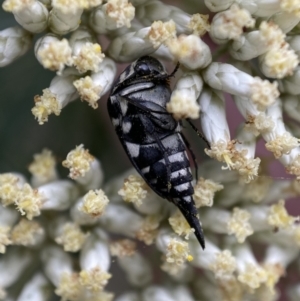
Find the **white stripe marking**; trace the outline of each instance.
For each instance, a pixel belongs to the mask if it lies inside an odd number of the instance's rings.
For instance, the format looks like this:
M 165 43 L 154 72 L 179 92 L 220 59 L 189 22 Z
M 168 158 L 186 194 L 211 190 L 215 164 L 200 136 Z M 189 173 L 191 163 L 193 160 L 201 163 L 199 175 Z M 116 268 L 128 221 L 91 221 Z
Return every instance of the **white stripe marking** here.
M 190 184 L 188 181 L 187 183 L 181 184 L 177 186 L 172 187 L 176 190 L 176 191 L 181 192 L 188 189 Z

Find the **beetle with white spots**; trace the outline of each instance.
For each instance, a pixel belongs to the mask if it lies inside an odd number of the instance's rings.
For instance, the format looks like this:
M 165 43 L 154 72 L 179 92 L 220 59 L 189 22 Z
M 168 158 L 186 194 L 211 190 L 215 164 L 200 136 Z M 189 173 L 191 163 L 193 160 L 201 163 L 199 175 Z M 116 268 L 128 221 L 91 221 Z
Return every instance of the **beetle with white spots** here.
M 160 196 L 174 203 L 180 210 L 190 225 L 195 231 L 195 235 L 203 249 L 205 245 L 204 237 L 193 198 L 194 191 L 192 183 L 193 179 L 190 166 L 190 162 L 186 152 L 188 148 L 181 130 L 181 125 L 166 109 L 166 104 L 170 101 L 171 91 L 168 80 L 176 73 L 178 66 L 168 75 L 161 63 L 153 57 L 145 56 L 130 64 L 121 74 L 114 85 L 107 104 L 110 117 L 123 147 L 133 165 L 149 186 Z

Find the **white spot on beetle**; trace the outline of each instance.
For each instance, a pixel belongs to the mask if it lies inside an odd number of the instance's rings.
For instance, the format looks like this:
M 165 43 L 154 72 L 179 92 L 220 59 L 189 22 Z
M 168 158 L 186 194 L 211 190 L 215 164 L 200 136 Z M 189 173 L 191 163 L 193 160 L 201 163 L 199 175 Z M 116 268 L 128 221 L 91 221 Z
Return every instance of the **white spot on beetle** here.
M 125 117 L 128 107 L 128 106 L 127 102 L 123 101 L 120 101 L 120 105 L 123 117 L 124 115 Z
M 115 118 L 112 118 L 112 122 L 115 127 L 118 126 L 119 126 L 119 119 Z
M 130 156 L 130 157 L 135 158 L 139 156 L 140 149 L 140 145 L 128 142 L 125 142 L 128 152 Z
M 150 170 L 150 166 L 148 166 L 142 169 L 141 170 L 142 173 L 145 174 L 149 172 Z
M 124 133 L 124 134 L 128 134 L 130 132 L 132 125 L 132 123 L 127 121 L 128 122 L 124 121 L 122 124 L 122 129 Z

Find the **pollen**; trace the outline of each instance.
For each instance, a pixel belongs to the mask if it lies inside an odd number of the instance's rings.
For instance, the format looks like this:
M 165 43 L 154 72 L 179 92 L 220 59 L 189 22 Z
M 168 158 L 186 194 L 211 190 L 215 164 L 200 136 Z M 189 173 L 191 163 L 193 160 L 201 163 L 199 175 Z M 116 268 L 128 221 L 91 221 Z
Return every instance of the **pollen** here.
M 45 233 L 44 229 L 42 228 L 40 224 L 34 221 L 30 221 L 26 219 L 21 219 L 19 223 L 12 229 L 11 236 L 12 243 L 15 245 L 32 246 L 33 246 L 40 242 L 43 237 Z
M 294 225 L 291 230 L 292 230 L 292 235 L 294 240 L 298 247 L 299 245 L 300 247 L 300 225 L 298 224 L 296 225 Z
M 229 169 L 230 170 L 234 168 L 234 164 L 231 159 L 232 157 L 232 150 L 234 147 L 235 141 L 226 142 L 222 140 L 217 141 L 219 142 L 213 143 L 211 144 L 211 148 L 209 149 L 205 149 L 206 154 L 211 157 L 216 159 L 221 162 L 225 162 L 227 166 L 223 168 L 225 169 Z
M 21 11 L 35 2 L 37 0 L 5 0 L 2 5 L 3 10 L 7 11 L 8 12 L 16 12 Z
M 174 20 L 167 21 L 169 22 L 156 21 L 152 23 L 151 28 L 148 34 L 148 38 L 151 42 L 152 43 L 154 48 L 157 48 L 163 43 L 169 39 L 177 37 L 176 36 L 176 26 Z
M 69 273 L 65 272 L 61 275 L 60 280 L 58 286 L 55 292 L 57 295 L 61 296 L 61 299 L 65 301 L 68 300 L 73 301 L 78 300 L 80 296 L 81 288 L 79 280 L 79 277 L 77 273 Z
M 56 170 L 56 162 L 54 156 L 53 156 L 51 151 L 47 149 L 43 149 L 41 153 L 39 154 L 35 154 L 34 156 L 34 160 L 29 166 L 29 170 L 33 176 L 39 180 L 39 183 L 46 183 L 51 181 L 52 180 L 56 179 L 57 175 Z
M 122 189 L 119 190 L 118 193 L 123 199 L 126 202 L 134 203 L 138 206 L 142 204 L 142 200 L 145 199 L 148 193 L 148 187 L 144 180 L 139 176 L 131 175 L 126 179 L 125 178 L 124 182 Z
M 106 14 L 116 23 L 116 27 L 119 28 L 125 26 L 129 28 L 131 27 L 131 22 L 133 19 L 135 15 L 135 7 L 127 0 L 108 0 L 106 6 Z
M 231 276 L 233 277 L 218 279 L 218 285 L 220 289 L 222 300 L 227 301 L 236 301 L 243 300 L 244 290 L 244 288 L 241 282 L 239 282 L 235 276 Z
M 22 185 L 20 185 L 20 179 L 16 176 L 10 173 L 0 174 L 0 200 L 3 206 L 5 207 L 15 202 L 18 198 L 21 191 Z
M 287 165 L 286 167 L 286 171 L 291 174 L 296 176 L 298 181 L 300 180 L 300 155 L 297 155 L 295 159 L 291 162 L 293 163 Z
M 6 226 L 0 226 L 0 254 L 4 254 L 6 251 L 6 246 L 10 245 L 12 242 L 10 238 L 10 227 Z
M 187 26 L 189 28 L 193 31 L 193 34 L 200 36 L 202 36 L 207 32 L 210 30 L 209 17 L 209 15 L 195 14 L 193 14 Z
M 189 252 L 189 250 L 188 243 L 174 238 L 172 239 L 171 239 L 167 247 L 166 258 L 167 263 L 171 263 L 179 266 L 183 265 L 186 261 L 190 261 L 194 259 L 193 258 Z
M 266 54 L 263 59 L 264 67 L 265 67 L 264 71 L 268 77 L 280 79 L 293 74 L 294 70 L 299 64 L 299 60 L 297 55 L 293 49 L 289 49 L 287 42 L 283 47 L 270 49 Z
M 150 215 L 145 218 L 143 223 L 141 227 L 136 233 L 136 238 L 141 241 L 142 241 L 147 245 L 152 245 L 154 241 L 157 236 L 160 223 L 161 217 L 156 215 Z
M 237 150 L 235 146 L 236 141 L 234 140 L 227 142 L 220 140 L 217 142 L 211 144 L 211 149 L 205 149 L 206 154 L 211 157 L 216 159 L 221 162 L 225 162 L 227 165 L 226 167 L 222 167 L 222 169 L 237 170 L 241 176 L 241 180 L 247 183 L 254 179 L 257 176 L 260 163 L 260 158 L 252 158 L 247 156 L 248 150 L 245 149 Z
M 264 21 L 260 24 L 259 29 L 261 35 L 261 39 L 266 42 L 265 43 L 268 48 L 269 49 L 281 47 L 285 42 L 285 35 L 276 23 Z
M 191 93 L 185 89 L 178 89 L 180 90 L 175 90 L 172 94 L 170 101 L 167 103 L 166 107 L 168 112 L 171 113 L 176 120 L 186 119 L 188 118 L 195 119 L 199 118 L 200 112 L 200 107 L 195 98 L 191 97 Z
M 232 277 L 234 272 L 236 271 L 236 267 L 237 267 L 235 259 L 230 250 L 225 250 L 221 252 L 219 252 L 216 254 L 214 262 L 211 264 L 210 268 L 213 272 L 216 278 L 219 279 L 227 279 Z
M 285 133 L 281 135 L 277 135 L 276 138 L 266 143 L 266 149 L 272 152 L 277 159 L 281 157 L 285 154 L 289 154 L 293 149 L 299 146 L 300 139 L 293 137 L 289 132 L 285 132 Z
M 69 222 L 65 224 L 62 228 L 62 230 L 60 236 L 56 237 L 55 240 L 58 244 L 61 244 L 66 252 L 76 252 L 80 250 L 89 234 L 87 233 L 82 232 L 79 226 L 74 223 Z
M 84 73 L 88 71 L 98 72 L 100 70 L 100 66 L 105 56 L 101 51 L 101 46 L 97 43 L 92 44 L 94 43 L 87 42 L 81 49 L 78 55 L 74 56 L 73 57 L 73 62 L 76 68 L 80 73 Z
M 96 267 L 90 270 L 82 270 L 79 274 L 79 281 L 82 286 L 87 289 L 93 292 L 97 292 L 102 291 L 107 284 L 112 275 L 111 274 L 101 270 L 99 267 Z
M 255 203 L 260 203 L 267 195 L 271 186 L 272 182 L 271 178 L 265 177 L 257 177 L 255 180 L 245 185 L 244 197 L 249 199 Z
M 243 32 L 243 27 L 249 28 L 254 27 L 255 23 L 255 19 L 252 18 L 250 12 L 245 9 L 241 9 L 237 4 L 233 4 L 230 9 L 218 14 L 216 18 L 213 20 L 212 25 L 214 34 L 217 38 L 225 37 L 228 39 L 238 39 Z
M 90 190 L 83 198 L 83 203 L 82 207 L 79 208 L 79 210 L 94 217 L 98 217 L 102 215 L 105 209 L 109 202 L 109 200 L 102 189 L 99 190 Z
M 263 265 L 263 267 L 266 272 L 267 278 L 265 282 L 265 284 L 274 296 L 276 292 L 275 289 L 275 287 L 281 277 L 285 275 L 285 270 L 282 265 L 278 263 L 279 264 L 267 264 Z
M 266 116 L 265 112 L 261 112 L 255 116 L 249 115 L 247 117 L 247 121 L 245 125 L 245 129 L 257 136 L 262 133 L 271 132 L 275 127 L 275 123 L 272 119 L 271 116 Z
M 56 95 L 52 93 L 49 89 L 44 89 L 43 91 L 43 95 L 41 96 L 38 95 L 34 97 L 35 105 L 32 109 L 32 113 L 35 117 L 40 125 L 41 125 L 48 121 L 48 116 L 51 114 L 55 114 L 56 116 L 60 115 L 61 109 L 61 107 L 57 100 L 57 99 Z
M 70 66 L 71 64 L 72 66 L 72 51 L 71 47 L 70 47 L 67 39 L 63 39 L 61 40 L 53 40 L 50 42 L 46 44 L 46 43 L 38 49 L 37 54 L 39 60 L 44 67 L 45 68 L 54 71 L 58 71 L 58 73 L 61 73 L 65 66 L 66 65 Z
M 216 192 L 221 190 L 225 187 L 222 185 L 214 182 L 214 181 L 207 179 L 205 179 L 201 177 L 196 184 L 194 188 L 194 193 L 193 197 L 195 202 L 196 208 L 199 208 L 205 206 L 212 207 L 213 203 L 214 196 Z
M 112 256 L 122 257 L 131 256 L 136 252 L 137 245 L 135 244 L 137 243 L 132 240 L 126 239 L 123 239 L 112 242 L 110 245 L 110 252 Z
M 70 171 L 69 177 L 73 179 L 77 178 L 82 177 L 90 170 L 91 164 L 95 159 L 94 158 L 89 152 L 88 150 L 85 150 L 83 144 L 79 145 L 75 149 L 68 153 L 67 158 L 62 163 L 63 166 L 71 170 Z
M 259 265 L 251 264 L 247 264 L 245 270 L 238 275 L 238 280 L 242 283 L 249 287 L 251 289 L 256 289 L 260 287 L 267 279 L 267 273 L 264 268 L 260 267 Z
M 73 82 L 73 84 L 77 90 L 80 96 L 81 100 L 87 101 L 90 106 L 94 109 L 98 108 L 98 101 L 100 97 L 99 95 L 103 89 L 101 85 L 97 84 L 96 85 L 90 76 L 85 76 L 87 77 L 81 78 Z
M 233 208 L 233 213 L 227 224 L 228 235 L 229 234 L 233 234 L 237 237 L 236 238 L 239 243 L 243 243 L 247 237 L 253 234 L 253 230 L 249 222 L 249 220 L 251 216 L 249 212 L 245 210 L 238 208 Z
M 281 0 L 280 2 L 280 6 L 282 10 L 295 15 L 296 17 L 300 18 L 300 4 L 298 0 Z
M 295 222 L 299 220 L 299 217 L 294 217 L 288 214 L 288 213 L 285 207 L 285 201 L 281 199 L 278 203 L 271 206 L 267 221 L 268 221 L 268 224 L 276 229 L 281 229 L 290 228 Z
M 263 80 L 259 77 L 255 77 L 254 81 L 251 85 L 251 99 L 255 105 L 256 105 L 258 110 L 263 111 L 265 111 L 267 107 L 271 106 L 279 96 L 278 85 L 278 83 L 276 82 L 271 83 L 267 80 Z
M 169 218 L 169 222 L 174 232 L 180 236 L 184 236 L 185 239 L 188 239 L 190 234 L 194 232 L 194 229 L 191 228 L 188 223 L 179 210 L 176 210 L 173 215 Z
M 30 185 L 26 183 L 22 188 L 22 189 L 19 194 L 17 199 L 15 200 L 15 204 L 18 210 L 20 211 L 21 215 L 26 215 L 26 216 L 30 221 L 34 217 L 40 215 L 40 209 L 44 201 L 41 195 L 38 191 L 37 189 L 33 189 Z

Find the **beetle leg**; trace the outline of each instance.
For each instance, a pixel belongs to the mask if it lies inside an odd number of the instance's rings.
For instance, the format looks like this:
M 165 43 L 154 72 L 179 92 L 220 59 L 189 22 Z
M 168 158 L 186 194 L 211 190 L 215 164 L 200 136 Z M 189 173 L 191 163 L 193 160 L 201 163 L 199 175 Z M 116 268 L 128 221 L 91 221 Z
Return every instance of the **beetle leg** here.
M 211 148 L 209 143 L 207 139 L 205 137 L 202 132 L 200 132 L 197 128 L 191 121 L 188 117 L 186 120 L 190 125 L 195 132 L 196 132 L 198 136 L 202 138 L 207 145 L 209 149 Z

